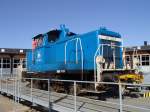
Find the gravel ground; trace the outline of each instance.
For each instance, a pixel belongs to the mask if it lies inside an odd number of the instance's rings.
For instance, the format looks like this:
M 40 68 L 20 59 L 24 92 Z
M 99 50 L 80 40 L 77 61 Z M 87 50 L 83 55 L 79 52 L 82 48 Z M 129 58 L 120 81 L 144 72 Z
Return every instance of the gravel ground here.
M 13 100 L 8 98 L 1 95 L 0 96 L 0 112 L 40 112 L 35 110 L 34 110 L 29 107 L 26 106 L 21 104 L 15 104 Z

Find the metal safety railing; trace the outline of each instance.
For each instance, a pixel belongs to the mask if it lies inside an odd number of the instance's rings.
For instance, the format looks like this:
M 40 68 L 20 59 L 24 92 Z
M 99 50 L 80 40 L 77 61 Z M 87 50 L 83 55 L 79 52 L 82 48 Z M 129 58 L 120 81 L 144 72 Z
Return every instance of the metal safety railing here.
M 19 103 L 22 99 L 29 101 L 33 104 L 32 105 L 36 104 L 44 106 L 48 108 L 50 112 L 53 110 L 59 110 L 64 109 L 63 112 L 68 109 L 73 112 L 73 111 L 76 112 L 85 110 L 85 112 L 91 109 L 97 110 L 97 112 L 100 108 L 102 112 L 108 112 L 107 110 L 111 111 L 111 110 L 115 109 L 120 112 L 127 111 L 131 111 L 133 110 L 137 112 L 141 112 L 141 111 L 145 112 L 149 112 L 150 110 L 149 106 L 145 106 L 150 104 L 147 103 L 143 104 L 139 105 L 140 101 L 146 101 L 147 99 L 142 99 L 142 97 L 137 98 L 133 99 L 129 98 L 129 99 L 124 98 L 123 92 L 125 86 L 134 87 L 150 87 L 150 84 L 132 84 L 124 83 L 104 82 L 96 82 L 98 84 L 103 85 L 107 85 L 116 87 L 119 89 L 114 89 L 114 90 L 110 92 L 116 92 L 118 93 L 118 97 L 119 98 L 115 99 L 108 98 L 108 101 L 105 101 L 97 99 L 93 99 L 89 98 L 92 96 L 87 97 L 83 95 L 78 95 L 78 92 L 83 90 L 79 90 L 78 86 L 80 85 L 89 84 L 93 84 L 94 86 L 95 82 L 94 81 L 82 81 L 66 80 L 50 79 L 30 78 L 25 78 L 19 79 L 16 77 L 1 77 L 0 80 L 1 81 L 0 86 L 0 91 L 3 93 L 14 96 L 14 99 L 15 103 Z M 72 94 L 68 94 L 64 92 L 58 92 L 52 89 L 53 84 L 57 82 L 63 82 L 67 84 L 67 85 L 71 84 L 73 90 Z M 34 85 L 35 81 L 39 81 L 37 80 L 44 81 L 47 85 L 47 89 L 41 89 L 34 87 Z M 139 101 L 137 105 L 134 104 L 135 101 L 135 104 L 138 100 Z M 29 82 L 31 83 L 26 84 L 24 83 Z M 100 98 L 102 96 L 101 92 L 100 94 Z M 132 103 L 128 102 L 130 99 Z M 68 89 L 65 86 L 64 89 Z M 106 96 L 108 95 L 104 96 L 102 97 L 108 97 Z M 108 104 L 109 105 L 111 106 L 109 108 Z M 72 106 L 67 106 L 70 105 Z

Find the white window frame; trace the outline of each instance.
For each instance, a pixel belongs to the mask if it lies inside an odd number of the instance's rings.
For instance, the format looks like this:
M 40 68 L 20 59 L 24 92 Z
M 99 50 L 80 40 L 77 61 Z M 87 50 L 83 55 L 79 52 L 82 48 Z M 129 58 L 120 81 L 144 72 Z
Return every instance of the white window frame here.
M 25 67 L 26 69 L 27 63 L 27 59 L 25 58 L 20 58 L 20 63 L 21 61 L 22 65 L 26 65 L 24 66 L 26 67 L 22 66 L 24 70 Z M 24 60 L 24 64 L 23 62 Z
M 128 62 L 131 63 L 132 63 L 132 59 L 131 55 L 125 55 L 125 61 L 127 65 Z M 128 60 L 127 62 L 127 57 L 129 57 L 129 61 Z
M 150 58 L 150 54 L 142 54 L 141 57 L 141 65 L 144 66 L 150 66 Z M 149 58 L 149 60 L 144 60 L 143 62 L 142 57 L 145 56 L 145 59 L 147 55 Z M 142 63 L 146 62 L 144 63 L 148 62 L 149 64 L 147 65 Z
M 11 58 L 8 57 L 4 58 L 2 56 L 1 60 L 1 64 L 0 62 L 2 69 L 3 67 L 4 69 L 5 64 L 6 66 L 5 69 L 6 68 L 10 69 L 11 67 Z M 6 62 L 4 64 L 4 61 L 6 58 Z M 9 64 L 7 61 L 7 60 L 9 60 Z M 7 67 L 8 64 L 10 66 L 8 67 Z M 2 61 L 3 61 L 3 62 L 2 63 Z
M 18 68 L 18 66 L 20 63 L 20 58 L 13 58 L 13 69 Z M 14 63 L 15 60 L 19 60 L 19 63 Z M 16 64 L 16 68 L 15 66 Z

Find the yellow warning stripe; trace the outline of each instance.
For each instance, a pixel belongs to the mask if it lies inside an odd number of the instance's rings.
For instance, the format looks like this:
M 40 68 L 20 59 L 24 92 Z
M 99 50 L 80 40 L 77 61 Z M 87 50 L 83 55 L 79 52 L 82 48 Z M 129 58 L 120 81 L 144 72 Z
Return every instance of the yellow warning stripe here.
M 145 94 L 144 92 L 144 98 L 150 97 L 150 92 L 146 92 Z

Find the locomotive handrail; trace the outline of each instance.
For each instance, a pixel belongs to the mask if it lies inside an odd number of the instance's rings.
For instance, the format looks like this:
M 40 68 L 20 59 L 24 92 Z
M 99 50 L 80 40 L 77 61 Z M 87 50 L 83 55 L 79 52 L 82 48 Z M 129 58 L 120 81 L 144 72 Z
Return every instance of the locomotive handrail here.
M 96 91 L 96 88 L 97 79 L 96 72 L 97 74 L 96 69 L 96 58 L 97 54 L 100 49 L 101 45 L 102 47 L 101 55 L 103 56 L 103 46 L 111 46 L 116 47 L 123 48 L 123 46 L 114 45 L 108 44 L 99 44 L 99 45 L 94 55 L 94 76 L 95 88 Z M 115 57 L 114 56 L 114 58 L 115 58 Z
M 72 39 L 66 42 L 65 45 L 65 65 L 67 60 L 66 59 L 66 50 L 68 43 L 72 41 L 76 41 L 76 43 L 78 42 L 78 38 L 73 38 L 75 39 Z M 76 57 L 77 55 L 77 50 L 76 52 Z M 76 63 L 77 61 L 77 56 L 76 58 Z M 78 44 L 76 44 L 76 45 L 77 45 Z
M 78 64 L 78 49 L 77 46 L 79 41 L 81 53 L 81 70 L 82 74 L 81 78 L 83 79 L 83 52 L 81 40 L 80 38 L 74 38 L 76 39 L 72 39 L 66 42 L 65 45 L 65 65 L 67 61 L 66 58 L 67 52 L 66 51 L 68 50 L 66 50 L 68 43 L 72 41 L 76 41 L 76 64 Z
M 96 56 L 100 48 L 100 45 L 99 45 L 94 55 L 94 76 L 95 88 L 96 91 L 96 83 L 97 81 L 96 72 L 97 74 L 96 69 L 96 63 L 95 62 Z
M 81 59 L 82 63 L 81 67 L 82 71 L 82 77 L 81 77 L 83 81 L 83 65 L 84 67 L 83 62 L 84 57 L 83 56 L 83 52 L 81 40 L 82 39 L 78 38 L 80 43 L 81 53 Z

